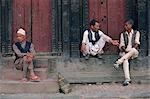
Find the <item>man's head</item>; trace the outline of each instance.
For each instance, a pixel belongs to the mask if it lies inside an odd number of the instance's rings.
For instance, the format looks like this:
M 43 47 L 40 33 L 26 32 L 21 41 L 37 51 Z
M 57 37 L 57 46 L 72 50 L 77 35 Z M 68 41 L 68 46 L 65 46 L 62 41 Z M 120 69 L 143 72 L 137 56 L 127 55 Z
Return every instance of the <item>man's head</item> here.
M 20 28 L 19 30 L 18 28 L 17 35 L 17 40 L 20 42 L 22 42 L 26 40 L 26 33 L 24 29 Z
M 97 32 L 99 29 L 100 25 L 98 21 L 94 19 L 90 21 L 90 28 L 93 30 L 91 31 Z
M 125 29 L 128 31 L 130 31 L 132 28 L 134 24 L 134 21 L 131 19 L 130 19 L 126 21 L 125 24 Z

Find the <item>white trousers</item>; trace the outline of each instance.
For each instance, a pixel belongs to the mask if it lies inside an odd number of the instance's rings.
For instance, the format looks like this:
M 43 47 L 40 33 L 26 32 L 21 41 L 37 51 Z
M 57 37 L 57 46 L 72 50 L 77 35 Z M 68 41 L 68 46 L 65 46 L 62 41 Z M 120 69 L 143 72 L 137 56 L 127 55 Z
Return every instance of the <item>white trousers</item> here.
M 132 59 L 133 59 L 137 57 L 138 57 L 139 52 L 137 52 L 139 51 L 134 48 L 132 48 L 129 52 L 125 54 L 126 53 L 122 54 L 122 57 L 115 62 L 118 64 L 123 64 L 123 69 L 125 77 L 125 79 L 131 80 L 130 79 L 129 66 L 129 61 L 127 60 Z
M 95 56 L 95 55 L 103 53 L 103 50 L 102 50 L 105 45 L 106 41 L 104 41 L 102 37 L 94 44 L 94 45 L 90 42 L 86 44 L 86 51 L 83 52 L 83 54 L 84 56 L 88 54 Z

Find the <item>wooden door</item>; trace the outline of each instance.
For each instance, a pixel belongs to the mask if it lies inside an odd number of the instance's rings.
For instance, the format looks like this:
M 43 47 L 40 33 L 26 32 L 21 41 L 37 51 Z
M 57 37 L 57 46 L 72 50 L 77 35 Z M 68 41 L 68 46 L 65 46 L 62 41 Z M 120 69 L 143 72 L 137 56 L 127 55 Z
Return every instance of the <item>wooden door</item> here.
M 13 0 L 13 38 L 14 36 L 15 38 L 17 29 L 21 27 L 25 29 L 27 33 L 28 37 L 28 39 L 32 41 L 34 43 L 36 51 L 39 52 L 50 52 L 51 50 L 51 36 L 52 30 L 51 25 L 52 27 L 51 16 L 52 8 L 51 2 L 52 4 L 51 0 Z
M 106 34 L 114 39 L 119 39 L 120 32 L 121 33 L 124 29 L 125 13 L 125 0 L 89 0 L 89 18 L 90 20 L 94 18 L 98 20 L 100 23 L 100 29 Z M 115 53 L 117 51 L 117 47 L 110 45 L 106 45 L 105 47 L 105 51 L 110 54 Z

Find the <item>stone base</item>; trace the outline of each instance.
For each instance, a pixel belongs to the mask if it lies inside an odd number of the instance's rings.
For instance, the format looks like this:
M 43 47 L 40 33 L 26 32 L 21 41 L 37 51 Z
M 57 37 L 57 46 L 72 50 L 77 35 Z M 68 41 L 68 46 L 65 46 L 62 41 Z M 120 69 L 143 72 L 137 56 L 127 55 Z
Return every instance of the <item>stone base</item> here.
M 0 94 L 11 94 L 26 93 L 55 93 L 59 92 L 59 88 L 57 79 L 49 79 L 39 82 L 28 82 L 12 81 L 4 80 L 0 80 Z
M 104 58 L 103 59 L 91 58 L 88 60 L 83 59 L 85 58 L 77 59 L 70 59 L 66 60 L 60 59 L 56 62 L 57 67 L 57 71 L 61 73 L 64 77 L 65 78 L 71 83 L 94 83 L 111 82 L 119 82 L 124 81 L 124 75 L 123 70 L 121 65 L 118 70 L 117 70 L 113 68 L 113 64 L 114 64 L 118 57 L 117 55 L 106 55 L 102 57 Z M 130 62 L 130 70 L 131 78 L 133 82 L 143 82 L 149 83 L 150 81 L 150 70 L 148 62 L 149 57 L 140 57 L 136 59 L 135 59 Z

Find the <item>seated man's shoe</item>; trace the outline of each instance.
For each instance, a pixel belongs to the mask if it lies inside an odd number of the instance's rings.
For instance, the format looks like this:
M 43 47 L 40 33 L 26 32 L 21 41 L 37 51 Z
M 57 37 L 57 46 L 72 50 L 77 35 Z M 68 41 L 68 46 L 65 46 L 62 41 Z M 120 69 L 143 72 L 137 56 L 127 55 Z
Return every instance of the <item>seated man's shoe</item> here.
M 119 67 L 119 64 L 115 63 L 113 66 L 114 69 L 115 67 L 116 71 Z
M 84 56 L 86 60 L 88 60 L 90 56 L 89 54 L 88 54 Z
M 101 54 L 97 54 L 97 58 L 99 59 L 103 59 L 102 58 Z
M 129 84 L 130 82 L 131 84 L 131 80 L 125 80 L 122 85 L 124 86 L 128 86 Z

